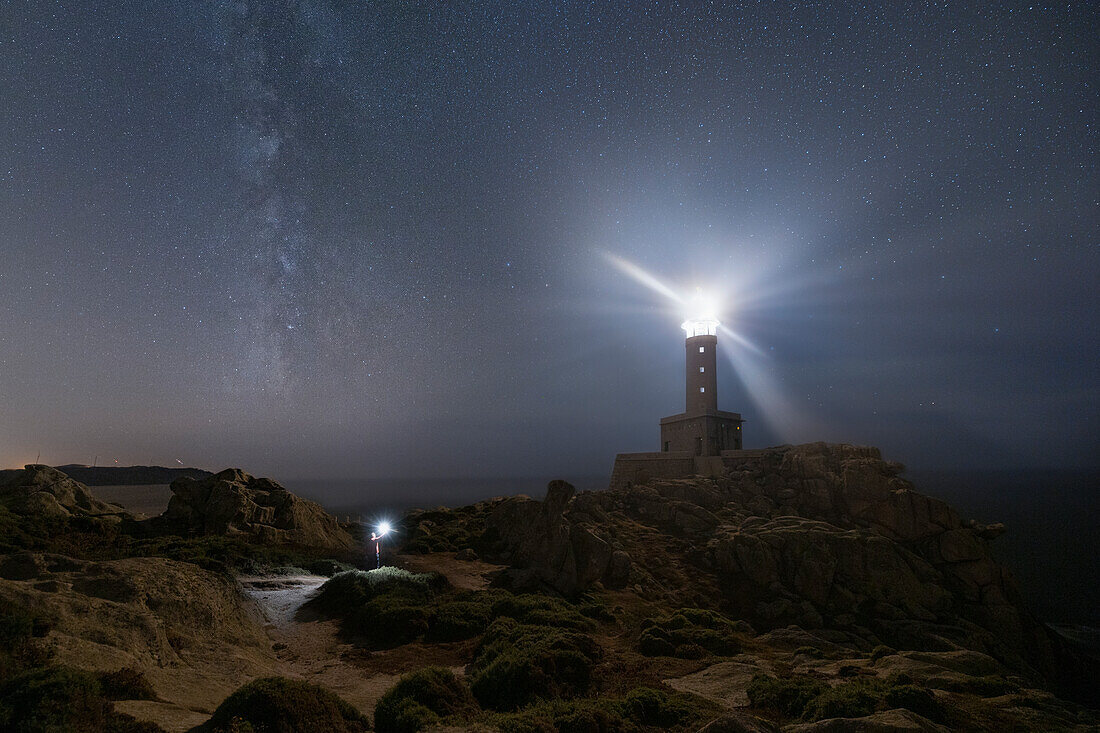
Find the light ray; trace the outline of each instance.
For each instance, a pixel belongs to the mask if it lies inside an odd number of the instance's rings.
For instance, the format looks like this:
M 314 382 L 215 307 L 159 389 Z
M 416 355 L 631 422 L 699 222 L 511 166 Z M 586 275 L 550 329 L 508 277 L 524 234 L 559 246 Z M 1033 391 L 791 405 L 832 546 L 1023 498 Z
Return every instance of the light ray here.
M 646 271 L 630 262 L 610 253 L 604 253 L 604 257 L 614 266 L 638 282 L 665 297 L 677 303 L 683 304 L 685 300 L 671 288 Z
M 777 369 L 769 354 L 730 325 L 724 323 L 718 327 L 728 345 L 720 350 L 744 387 L 745 395 L 752 403 L 759 418 L 775 436 L 785 441 L 796 442 L 818 438 L 825 433 L 825 425 L 785 392 L 777 375 Z M 605 259 L 632 279 L 688 311 L 689 319 L 705 311 L 709 318 L 727 320 L 730 314 L 721 306 L 730 302 L 733 293 L 697 288 L 693 293 L 682 295 L 642 268 L 616 255 L 604 253 Z M 740 272 L 736 289 L 740 305 L 750 302 L 755 304 L 754 312 L 767 311 L 766 300 L 795 287 L 791 282 L 782 287 L 773 282 L 770 293 L 761 285 L 759 291 L 748 283 L 747 273 Z M 748 314 L 741 312 L 742 319 Z

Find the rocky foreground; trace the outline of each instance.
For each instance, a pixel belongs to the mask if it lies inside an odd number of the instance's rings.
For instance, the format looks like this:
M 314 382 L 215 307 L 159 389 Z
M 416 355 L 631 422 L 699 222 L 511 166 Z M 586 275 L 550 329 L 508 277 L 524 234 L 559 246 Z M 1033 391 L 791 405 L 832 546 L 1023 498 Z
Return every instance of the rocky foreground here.
M 173 499 L 163 516 L 139 523 L 57 470 L 35 465 L 0 477 L 0 713 L 0 729 L 145 730 L 322 730 L 688 731 L 1097 730 L 1096 664 L 1027 613 L 1008 573 L 990 556 L 990 544 L 1003 529 L 963 520 L 945 503 L 920 494 L 873 448 L 814 444 L 758 451 L 720 478 L 693 478 L 577 495 L 566 482 L 552 482 L 543 501 L 516 496 L 459 508 L 412 512 L 399 535 L 404 545 L 383 572 L 346 570 L 365 550 L 334 518 L 275 483 L 237 470 L 172 483 Z M 298 577 L 336 574 L 312 596 L 298 594 Z

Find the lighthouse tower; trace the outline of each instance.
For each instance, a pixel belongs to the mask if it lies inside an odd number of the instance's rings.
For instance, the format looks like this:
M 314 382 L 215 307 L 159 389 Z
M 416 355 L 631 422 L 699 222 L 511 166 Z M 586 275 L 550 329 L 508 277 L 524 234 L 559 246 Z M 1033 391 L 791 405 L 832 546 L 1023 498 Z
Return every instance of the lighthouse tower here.
M 661 452 L 689 452 L 695 456 L 719 456 L 723 450 L 740 450 L 742 446 L 741 414 L 718 410 L 717 396 L 717 330 L 720 323 L 714 315 L 705 315 L 687 320 L 681 325 L 686 334 L 685 345 L 686 389 L 685 412 L 660 419 Z
M 626 488 L 658 478 L 682 478 L 692 476 L 722 476 L 728 467 L 725 460 L 732 461 L 745 454 L 742 447 L 742 421 L 741 414 L 719 410 L 717 396 L 717 332 L 720 324 L 715 309 L 701 306 L 697 299 L 692 306 L 696 316 L 689 318 L 681 325 L 685 332 L 685 412 L 660 419 L 660 448 L 659 452 L 621 453 L 616 456 L 610 483 L 611 488 Z

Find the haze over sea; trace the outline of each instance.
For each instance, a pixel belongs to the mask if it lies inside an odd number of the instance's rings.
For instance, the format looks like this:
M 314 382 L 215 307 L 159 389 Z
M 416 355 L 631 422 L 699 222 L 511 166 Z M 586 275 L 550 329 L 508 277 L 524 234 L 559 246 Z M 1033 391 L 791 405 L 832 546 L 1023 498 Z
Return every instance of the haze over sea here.
M 920 492 L 948 501 L 963 516 L 986 523 L 1003 522 L 1008 531 L 992 543 L 994 556 L 1008 566 L 1018 582 L 1028 606 L 1043 620 L 1100 627 L 1100 535 L 1095 524 L 1100 514 L 1100 470 L 1025 469 L 1010 471 L 922 471 L 905 474 Z M 549 479 L 564 478 L 581 490 L 606 488 L 608 476 L 570 476 L 564 473 L 559 476 L 499 478 L 319 480 L 291 480 L 284 483 L 290 490 L 319 502 L 341 518 L 362 516 L 364 521 L 397 517 L 412 507 L 458 506 L 493 497 L 525 494 L 541 500 Z

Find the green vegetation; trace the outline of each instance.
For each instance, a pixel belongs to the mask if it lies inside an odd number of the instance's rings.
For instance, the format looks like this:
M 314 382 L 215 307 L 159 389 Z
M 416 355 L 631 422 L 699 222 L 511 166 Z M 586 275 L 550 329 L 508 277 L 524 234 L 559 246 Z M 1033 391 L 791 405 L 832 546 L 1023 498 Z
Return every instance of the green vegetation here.
M 41 640 L 49 631 L 53 620 L 43 613 L 20 606 L 0 598 L 0 685 L 4 684 L 14 677 L 24 672 L 48 664 L 51 655 Z
M 705 609 L 691 608 L 681 608 L 665 619 L 648 619 L 643 622 L 638 648 L 644 656 L 674 656 L 687 659 L 698 659 L 710 654 L 721 656 L 730 656 L 741 652 L 740 644 L 734 635 L 734 625 L 722 615 Z
M 904 708 L 937 722 L 944 722 L 945 712 L 930 691 L 911 683 L 904 677 L 892 677 L 887 679 L 869 678 L 857 678 L 832 687 L 819 680 L 806 677 L 785 677 L 777 678 L 762 674 L 756 674 L 746 689 L 752 707 L 772 710 L 787 718 L 814 721 L 830 718 L 866 716 L 880 710 Z
M 541 701 L 512 713 L 499 713 L 488 716 L 484 721 L 494 728 L 509 733 L 570 733 L 574 731 L 598 733 L 630 733 L 642 730 L 697 729 L 704 721 L 713 716 L 713 709 L 709 704 L 691 696 L 648 688 L 635 688 L 623 698 L 591 698 Z
M 800 718 L 807 706 L 814 698 L 826 691 L 828 686 L 819 680 L 806 677 L 785 677 L 777 678 L 762 674 L 755 674 L 746 689 L 750 704 L 754 707 L 773 710 L 788 718 Z
M 698 720 L 700 711 L 690 696 L 677 693 L 669 694 L 653 688 L 640 687 L 630 691 L 620 705 L 620 709 L 624 717 L 640 725 L 659 727 L 663 729 L 673 728 L 682 724 Z
M 439 667 L 426 667 L 404 676 L 378 701 L 375 710 L 375 729 L 381 733 L 410 733 L 437 722 L 443 717 L 477 712 L 477 704 L 464 682 L 447 669 Z
M 131 668 L 122 668 L 114 672 L 99 673 L 99 678 L 104 696 L 111 700 L 149 700 L 156 699 L 156 695 L 151 685 L 141 671 Z
M 162 729 L 150 723 L 138 723 L 129 716 L 115 711 L 111 700 L 154 698 L 152 688 L 139 671 L 125 668 L 112 673 L 94 673 L 61 666 L 51 666 L 51 654 L 41 640 L 51 629 L 52 619 L 40 612 L 3 600 L 0 604 L 0 729 L 16 731 L 110 731 L 116 733 L 153 733 Z
M 700 698 L 649 688 L 636 688 L 622 698 L 613 697 L 562 699 L 540 699 L 511 712 L 496 712 L 480 708 L 463 681 L 444 668 L 428 667 L 406 675 L 381 698 L 375 709 L 375 729 L 381 733 L 412 733 L 436 725 L 457 725 L 482 724 L 497 730 L 514 733 L 567 733 L 573 731 L 622 733 L 646 730 L 695 729 L 713 714 L 713 706 Z
M 115 711 L 112 702 L 105 696 L 101 680 L 95 673 L 64 667 L 40 667 L 16 676 L 0 687 L 0 729 L 25 732 L 70 731 L 74 733 L 159 733 L 163 729 L 152 723 L 134 721 L 132 717 Z
M 202 726 L 202 730 L 212 733 L 280 731 L 330 731 L 334 733 L 357 733 L 369 730 L 369 720 L 350 705 L 329 690 L 307 682 L 277 677 L 255 679 L 233 693 L 220 704 L 210 719 Z
M 454 552 L 470 548 L 482 557 L 492 556 L 500 540 L 495 530 L 485 530 L 485 519 L 491 506 L 488 502 L 454 509 L 421 511 L 410 514 L 404 523 L 402 551 L 411 553 Z
M 929 686 L 954 692 L 972 694 L 982 697 L 994 697 L 1014 693 L 1020 690 L 1019 685 L 999 675 L 988 675 L 984 676 L 971 677 L 961 680 L 943 680 L 934 682 Z
M 374 649 L 386 648 L 421 639 L 431 642 L 459 641 L 476 637 L 484 632 L 496 618 L 510 618 L 525 624 L 589 631 L 597 626 L 590 616 L 605 617 L 609 615 L 602 605 L 590 600 L 578 606 L 556 598 L 533 594 L 515 594 L 500 590 L 455 593 L 446 588 L 445 580 L 436 574 L 417 574 L 391 567 L 377 570 L 344 572 L 332 577 L 304 607 L 305 612 L 341 619 L 341 633 L 347 638 Z
M 593 666 L 600 656 L 599 647 L 590 636 L 571 630 L 549 626 L 522 624 L 511 618 L 501 618 L 493 622 L 486 632 L 469 668 L 472 692 L 483 706 L 499 711 L 511 711 L 540 699 L 565 699 L 582 696 L 589 690 Z

